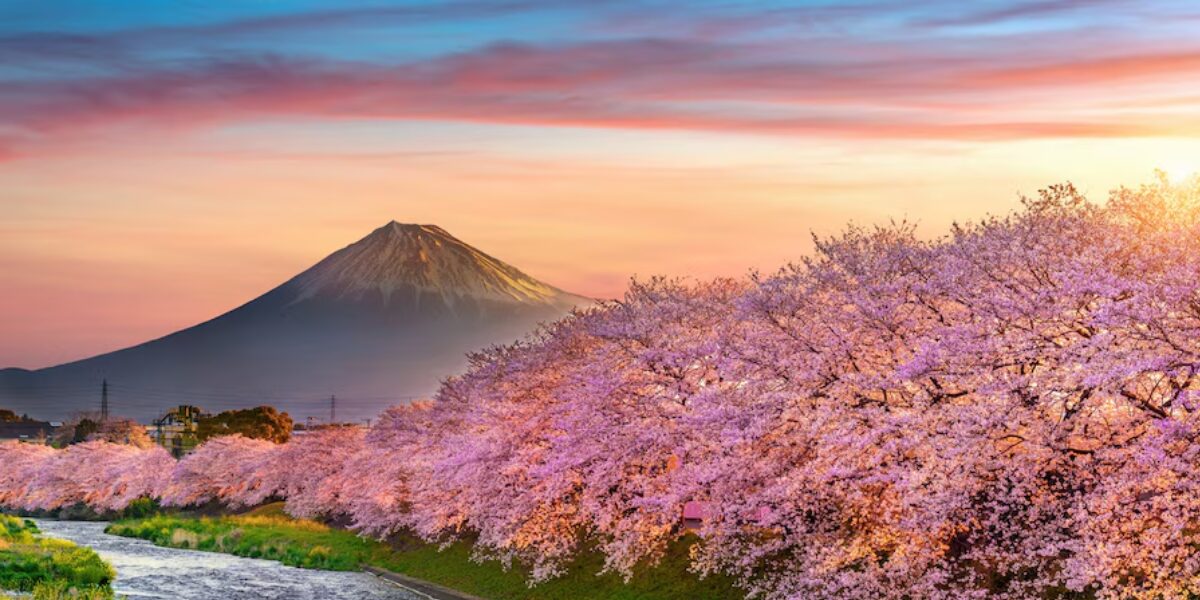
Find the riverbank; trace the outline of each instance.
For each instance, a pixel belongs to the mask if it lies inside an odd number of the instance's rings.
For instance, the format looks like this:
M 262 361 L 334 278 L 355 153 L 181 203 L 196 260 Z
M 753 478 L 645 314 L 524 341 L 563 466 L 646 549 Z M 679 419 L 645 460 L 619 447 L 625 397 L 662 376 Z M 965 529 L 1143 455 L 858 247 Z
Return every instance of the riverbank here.
M 274 561 L 247 558 L 226 554 L 178 549 L 156 545 L 146 540 L 110 535 L 104 532 L 106 523 L 93 522 L 39 520 L 37 524 L 43 534 L 72 541 L 93 550 L 117 571 L 112 587 L 117 597 L 135 599 L 240 600 L 429 600 L 420 594 L 414 594 L 372 575 L 358 571 L 332 571 L 294 568 Z
M 497 561 L 472 562 L 470 544 L 460 542 L 443 549 L 411 537 L 399 536 L 385 544 L 313 521 L 293 519 L 283 514 L 278 505 L 270 505 L 247 514 L 212 517 L 169 515 L 115 522 L 107 529 L 112 534 L 145 539 L 163 546 L 221 552 L 247 557 L 272 559 L 293 566 L 341 571 L 375 567 L 491 600 L 688 600 L 699 598 L 718 600 L 740 600 L 743 596 L 727 578 L 713 577 L 702 579 L 687 570 L 690 540 L 681 540 L 673 546 L 660 564 L 639 569 L 628 584 L 615 574 L 598 575 L 604 560 L 598 553 L 584 553 L 571 564 L 566 575 L 531 588 L 526 584 L 527 572 L 517 567 L 506 571 Z
M 34 600 L 57 600 L 61 598 L 76 600 L 98 600 L 113 598 L 112 582 L 116 575 L 115 570 L 101 559 L 95 551 L 65 540 L 42 537 L 34 522 L 7 515 L 0 515 L 0 598 L 10 597 L 11 593 L 31 594 Z

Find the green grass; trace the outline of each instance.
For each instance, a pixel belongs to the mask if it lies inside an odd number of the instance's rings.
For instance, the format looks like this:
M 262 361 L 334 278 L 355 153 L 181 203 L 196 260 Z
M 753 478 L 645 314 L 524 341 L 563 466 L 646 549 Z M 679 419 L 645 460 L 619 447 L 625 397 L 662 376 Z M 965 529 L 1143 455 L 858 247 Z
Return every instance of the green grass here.
M 366 557 L 373 553 L 373 542 L 343 531 L 335 530 L 316 522 L 293 520 L 283 516 L 250 514 L 224 517 L 196 517 L 160 515 L 143 519 L 119 521 L 109 525 L 106 531 L 111 534 L 145 539 L 162 546 L 227 553 L 246 557 L 276 560 L 288 565 L 305 568 L 345 571 L 360 569 Z
M 367 565 L 383 568 L 494 600 L 691 600 L 695 599 L 740 600 L 743 596 L 726 577 L 701 578 L 687 571 L 690 538 L 678 541 L 659 564 L 638 569 L 628 585 L 616 574 L 596 575 L 603 566 L 603 556 L 594 552 L 583 552 L 569 567 L 566 575 L 530 588 L 527 584 L 527 572 L 519 568 L 505 571 L 497 561 L 477 563 L 470 560 L 471 546 L 463 541 L 442 550 L 413 537 L 398 537 L 387 544 L 361 538 L 354 534 L 312 521 L 292 519 L 283 514 L 277 504 L 241 515 L 214 517 L 160 516 L 112 523 L 108 533 L 146 539 L 159 545 L 229 553 L 241 556 L 276 560 L 292 566 L 334 570 L 358 570 Z
M 111 600 L 113 596 L 111 590 L 98 587 L 74 587 L 63 581 L 55 582 L 41 582 L 35 585 L 31 591 L 18 596 L 0 591 L 0 600 Z
M 30 521 L 7 515 L 0 515 L 0 590 L 32 594 L 35 599 L 54 600 L 60 598 L 87 600 L 113 597 L 111 584 L 116 572 L 91 549 L 78 546 L 68 541 L 41 537 L 35 525 Z

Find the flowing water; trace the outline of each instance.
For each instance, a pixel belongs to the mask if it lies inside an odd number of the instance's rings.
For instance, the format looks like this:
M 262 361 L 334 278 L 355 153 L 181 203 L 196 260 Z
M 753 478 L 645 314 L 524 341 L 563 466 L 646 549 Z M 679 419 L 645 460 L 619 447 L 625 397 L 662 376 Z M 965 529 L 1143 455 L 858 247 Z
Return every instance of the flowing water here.
M 93 549 L 117 570 L 114 591 L 133 600 L 141 598 L 165 598 L 185 600 L 357 600 L 361 599 L 424 600 L 424 596 L 407 591 L 366 573 L 308 570 L 289 567 L 276 562 L 214 553 L 158 547 L 147 541 L 108 535 L 103 532 L 106 523 L 92 522 L 37 520 L 37 525 L 47 536 L 66 539 Z

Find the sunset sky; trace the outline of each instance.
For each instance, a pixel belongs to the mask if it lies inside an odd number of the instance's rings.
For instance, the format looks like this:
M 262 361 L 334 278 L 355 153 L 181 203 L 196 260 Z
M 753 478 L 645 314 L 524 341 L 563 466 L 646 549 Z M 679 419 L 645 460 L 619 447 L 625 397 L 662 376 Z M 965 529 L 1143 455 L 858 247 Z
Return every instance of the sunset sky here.
M 0 366 L 41 367 L 140 342 L 215 316 L 267 290 L 388 221 L 432 223 L 543 280 L 580 294 L 618 296 L 629 277 L 662 274 L 704 277 L 773 269 L 810 251 L 810 234 L 831 235 L 847 225 L 910 219 L 932 237 L 952 222 L 1010 210 L 1022 194 L 1067 179 L 1099 200 L 1115 185 L 1145 183 L 1159 167 L 1180 178 L 1200 166 L 1200 7 L 1193 2 L 1071 1 L 655 2 L 651 1 L 372 3 L 283 0 L 245 2 L 9 0 L 0 11 Z

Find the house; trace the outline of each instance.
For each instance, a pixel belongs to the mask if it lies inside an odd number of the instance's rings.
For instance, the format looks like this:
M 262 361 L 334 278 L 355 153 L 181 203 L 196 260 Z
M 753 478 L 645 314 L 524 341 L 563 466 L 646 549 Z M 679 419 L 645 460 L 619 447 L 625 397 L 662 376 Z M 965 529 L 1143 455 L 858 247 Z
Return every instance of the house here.
M 199 443 L 197 433 L 200 420 L 211 416 L 198 407 L 187 405 L 181 405 L 167 412 L 151 425 L 147 426 L 147 433 L 157 444 L 169 450 L 178 459 L 193 450 Z
M 53 435 L 58 426 L 49 422 L 29 420 L 10 422 L 0 422 L 0 441 L 18 440 L 27 442 L 46 443 Z

